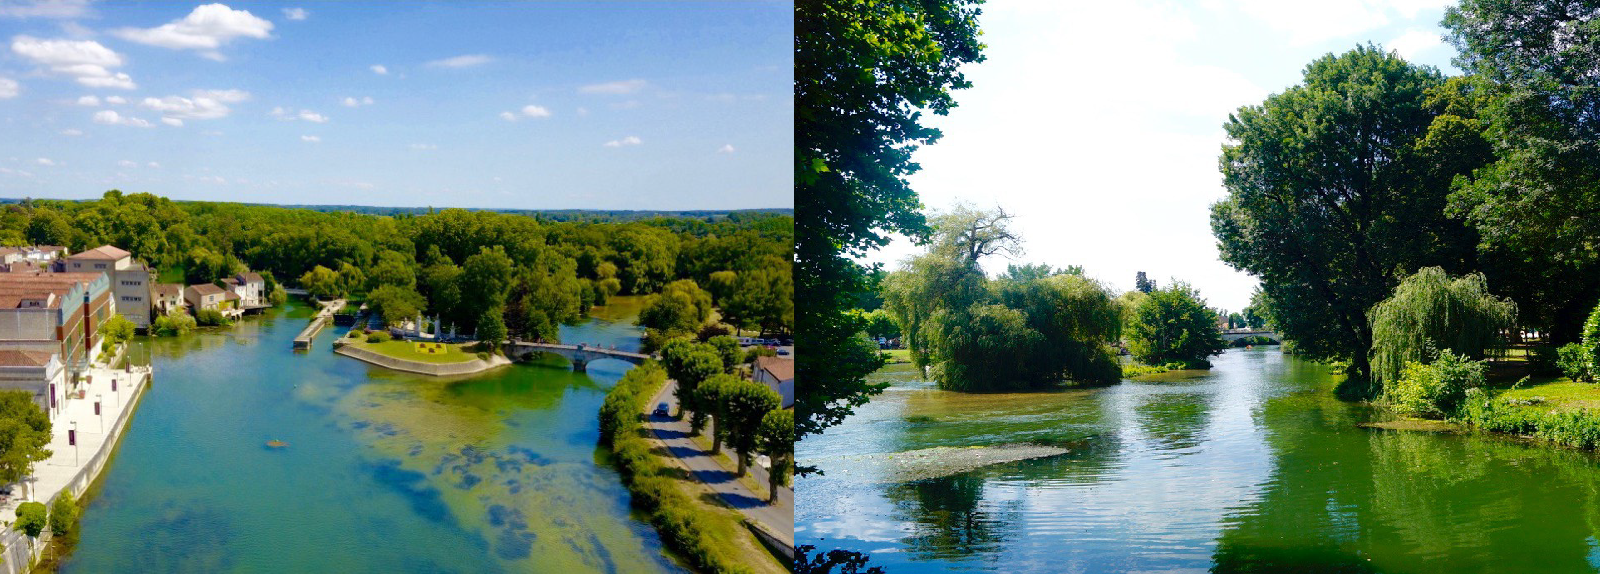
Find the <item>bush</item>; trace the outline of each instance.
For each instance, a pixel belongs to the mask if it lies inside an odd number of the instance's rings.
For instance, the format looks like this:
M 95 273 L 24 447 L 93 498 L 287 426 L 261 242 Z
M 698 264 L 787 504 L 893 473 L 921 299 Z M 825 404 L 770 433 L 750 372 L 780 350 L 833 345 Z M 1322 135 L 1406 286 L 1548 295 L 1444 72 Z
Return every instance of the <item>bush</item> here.
M 346 335 L 350 338 L 357 338 L 363 335 L 364 331 L 360 329 L 353 329 Z
M 1563 371 L 1558 363 L 1558 348 L 1547 345 L 1540 345 L 1528 348 L 1527 360 L 1531 373 L 1541 375 L 1562 375 Z
M 1582 345 L 1589 367 L 1586 375 L 1592 379 L 1595 374 L 1597 358 L 1600 358 L 1600 305 L 1597 305 L 1585 322 L 1582 335 Z
M 1469 389 L 1457 419 L 1482 430 L 1532 436 L 1576 448 L 1593 449 L 1600 447 L 1600 416 L 1586 409 L 1556 411 L 1522 407 L 1510 400 L 1492 398 L 1481 389 Z
M 369 343 L 380 343 L 390 341 L 391 337 L 388 332 L 382 331 L 372 331 L 367 337 L 366 341 Z
M 51 532 L 59 536 L 67 535 L 76 529 L 78 521 L 78 510 L 75 499 L 69 490 L 63 490 L 51 504 L 48 521 Z
M 219 310 L 207 308 L 208 309 L 200 309 L 195 316 L 195 320 L 199 326 L 226 326 L 232 324 Z
M 1570 343 L 1561 347 L 1557 351 L 1556 365 L 1563 374 L 1574 381 L 1586 382 L 1594 380 L 1594 361 L 1589 348 L 1579 343 Z
M 703 342 L 707 341 L 714 337 L 722 336 L 726 336 L 731 334 L 730 330 L 724 325 L 715 323 L 708 323 L 700 328 L 697 334 L 697 339 Z
M 1122 378 L 1132 378 L 1168 372 L 1170 369 L 1164 366 L 1153 366 L 1135 362 L 1121 364 Z
M 179 310 L 172 313 L 157 317 L 152 326 L 152 332 L 158 336 L 175 336 L 185 334 L 193 330 L 197 325 L 196 319 L 183 311 Z
M 760 346 L 756 346 L 751 348 L 745 352 L 742 363 L 751 363 L 755 362 L 757 358 L 767 356 L 778 356 L 775 349 Z
M 1406 364 L 1399 379 L 1384 386 L 1384 400 L 1396 409 L 1409 414 L 1424 416 L 1442 417 L 1454 414 L 1465 397 L 1468 389 L 1480 388 L 1484 385 L 1486 367 L 1484 361 L 1471 361 L 1464 355 L 1457 355 L 1447 349 L 1439 352 L 1432 365 L 1413 361 Z
M 492 355 L 486 351 L 480 351 L 476 353 L 477 358 L 484 361 L 488 361 Z

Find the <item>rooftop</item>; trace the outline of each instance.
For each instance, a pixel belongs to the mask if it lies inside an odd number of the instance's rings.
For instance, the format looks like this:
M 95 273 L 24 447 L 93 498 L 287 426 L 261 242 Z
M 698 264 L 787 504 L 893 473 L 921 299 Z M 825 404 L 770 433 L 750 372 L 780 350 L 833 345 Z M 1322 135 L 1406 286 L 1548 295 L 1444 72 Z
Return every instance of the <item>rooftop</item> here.
M 110 245 L 105 245 L 89 250 L 68 256 L 67 259 L 106 260 L 117 260 L 128 257 L 132 254 L 127 251 Z
M 78 285 L 86 286 L 102 277 L 100 273 L 53 273 L 33 271 L 0 273 L 0 308 L 14 308 L 40 306 L 50 308 L 59 307 L 61 300 Z M 43 302 L 42 304 L 26 305 L 27 301 Z
M 37 351 L 19 350 L 0 350 L 0 367 L 40 367 L 47 366 L 54 357 L 53 353 Z
M 766 371 L 779 381 L 792 380 L 794 377 L 794 370 L 795 362 L 792 358 L 772 357 L 758 357 L 756 363 L 756 368 L 762 370 Z
M 191 285 L 187 289 L 192 290 L 199 295 L 214 295 L 224 293 L 223 289 L 213 284 L 206 283 L 204 284 Z

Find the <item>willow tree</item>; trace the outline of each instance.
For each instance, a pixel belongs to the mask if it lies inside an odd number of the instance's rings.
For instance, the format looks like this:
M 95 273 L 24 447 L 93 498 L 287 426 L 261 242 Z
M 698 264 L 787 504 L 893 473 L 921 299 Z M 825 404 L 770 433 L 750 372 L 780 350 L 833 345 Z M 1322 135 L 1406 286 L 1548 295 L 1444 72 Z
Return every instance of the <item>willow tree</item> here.
M 1503 331 L 1515 325 L 1517 308 L 1513 301 L 1490 294 L 1485 276 L 1477 272 L 1452 279 L 1441 267 L 1427 267 L 1404 279 L 1396 288 L 1392 296 L 1374 306 L 1369 314 L 1373 338 L 1373 377 L 1379 382 L 1396 380 L 1408 362 L 1430 362 L 1430 350 L 1450 349 L 1472 360 L 1482 359 L 1486 350 L 1503 342 Z

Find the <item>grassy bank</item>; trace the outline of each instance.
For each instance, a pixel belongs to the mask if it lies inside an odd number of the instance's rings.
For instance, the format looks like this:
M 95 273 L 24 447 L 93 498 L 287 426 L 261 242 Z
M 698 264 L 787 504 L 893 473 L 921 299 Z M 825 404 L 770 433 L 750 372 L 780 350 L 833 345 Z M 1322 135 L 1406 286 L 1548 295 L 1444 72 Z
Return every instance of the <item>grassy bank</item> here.
M 1568 446 L 1586 449 L 1600 448 L 1600 385 L 1574 382 L 1564 377 L 1501 391 L 1470 390 L 1467 399 L 1455 417 L 1458 422 L 1483 430 L 1535 437 Z
M 393 340 L 376 343 L 369 343 L 363 338 L 352 338 L 348 337 L 344 339 L 349 344 L 393 358 L 413 361 L 433 363 L 454 363 L 471 361 L 479 358 L 474 354 L 464 350 L 465 345 L 446 344 L 439 347 L 427 347 L 435 349 L 434 353 L 424 352 L 417 342 Z
M 666 381 L 666 373 L 658 363 L 652 361 L 630 370 L 607 395 L 599 414 L 602 443 L 610 445 L 616 463 L 632 496 L 633 504 L 647 514 L 667 545 L 686 559 L 695 570 L 716 573 L 753 573 L 758 571 L 753 562 L 777 564 L 745 529 L 737 512 L 701 500 L 693 482 L 681 469 L 668 465 L 654 447 L 642 419 L 647 404 Z

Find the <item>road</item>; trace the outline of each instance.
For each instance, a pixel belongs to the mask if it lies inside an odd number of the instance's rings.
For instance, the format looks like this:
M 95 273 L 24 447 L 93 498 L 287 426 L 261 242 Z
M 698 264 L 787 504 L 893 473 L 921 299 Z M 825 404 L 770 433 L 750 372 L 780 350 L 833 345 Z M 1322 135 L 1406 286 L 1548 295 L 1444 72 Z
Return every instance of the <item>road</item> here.
M 793 492 L 791 487 L 780 487 L 777 504 L 768 504 L 767 475 L 765 469 L 752 463 L 748 470 L 754 479 L 764 487 L 758 492 L 753 492 L 736 478 L 736 468 L 727 468 L 691 439 L 688 420 L 675 420 L 668 416 L 652 415 L 647 416 L 647 424 L 661 443 L 701 482 L 716 493 L 729 505 L 753 520 L 766 526 L 769 531 L 779 536 L 793 546 Z M 669 411 L 676 411 L 676 400 L 673 394 L 677 382 L 669 380 L 660 392 L 647 404 L 647 409 L 654 410 L 655 405 L 664 402 L 669 405 Z

